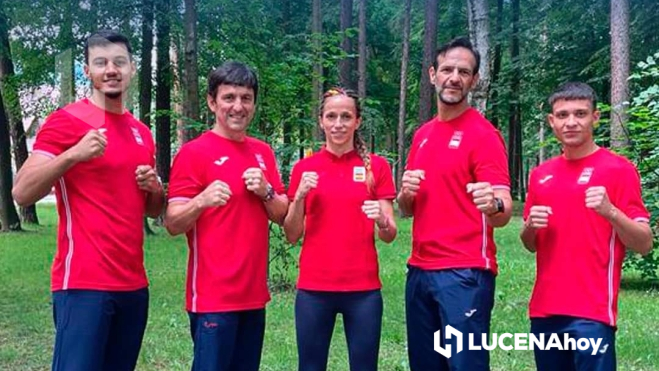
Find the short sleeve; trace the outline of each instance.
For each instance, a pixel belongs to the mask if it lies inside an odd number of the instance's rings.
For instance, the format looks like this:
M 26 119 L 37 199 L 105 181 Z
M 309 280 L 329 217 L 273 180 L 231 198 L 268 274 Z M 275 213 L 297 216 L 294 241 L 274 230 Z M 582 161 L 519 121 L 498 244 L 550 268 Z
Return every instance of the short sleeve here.
M 618 208 L 626 215 L 630 218 L 636 221 L 644 221 L 649 222 L 650 215 L 645 206 L 642 198 L 641 181 L 640 176 L 635 166 L 627 160 L 623 169 L 615 174 L 618 186 L 616 200 L 612 200 L 613 204 Z
M 33 153 L 39 153 L 49 157 L 54 158 L 75 145 L 84 135 L 84 133 L 76 133 L 71 120 L 66 115 L 62 110 L 58 110 L 49 116 L 38 131 L 35 142 L 33 146 Z
M 156 149 L 154 140 L 153 135 L 147 126 L 140 122 L 140 129 L 143 138 L 147 138 L 146 140 L 147 148 L 148 148 L 151 160 L 149 164 L 151 167 L 155 167 L 156 159 Z
M 419 134 L 423 127 L 421 127 L 415 132 L 408 154 L 406 161 L 405 169 L 408 170 L 414 170 L 415 168 L 415 159 L 417 150 L 419 146 L 418 140 Z
M 535 170 L 532 170 L 529 177 L 527 193 L 524 205 L 523 214 L 523 220 L 527 220 L 530 213 L 531 206 L 534 206 L 534 201 L 535 193 L 534 195 L 535 183 Z
M 288 191 L 288 195 L 289 199 L 293 200 L 297 191 L 301 179 L 302 169 L 301 163 L 299 160 L 292 168 Z
M 473 151 L 471 167 L 473 174 L 477 182 L 487 182 L 491 184 L 494 189 L 510 189 L 510 180 L 508 168 L 508 158 L 503 138 L 500 132 L 493 128 L 482 134 L 481 139 Z
M 272 148 L 268 147 L 267 170 L 267 174 L 266 174 L 268 182 L 272 185 L 277 194 L 282 194 L 286 191 L 281 179 L 281 177 L 276 161 L 275 155 Z
M 200 155 L 195 152 L 193 148 L 188 145 L 184 145 L 175 157 L 171 170 L 170 181 L 168 189 L 168 202 L 181 201 L 186 201 L 196 196 L 202 192 L 207 185 L 205 181 L 204 173 L 198 164 L 203 163 L 200 160 Z
M 375 195 L 378 200 L 382 199 L 391 200 L 395 199 L 396 195 L 396 191 L 391 168 L 388 162 L 384 158 L 377 156 L 372 156 L 374 176 L 374 187 Z

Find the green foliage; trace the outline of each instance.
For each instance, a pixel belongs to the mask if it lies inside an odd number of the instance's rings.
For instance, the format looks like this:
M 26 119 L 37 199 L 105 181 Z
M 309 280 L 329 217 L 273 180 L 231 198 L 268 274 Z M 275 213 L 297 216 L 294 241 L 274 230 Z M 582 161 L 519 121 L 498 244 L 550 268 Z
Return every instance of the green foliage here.
M 269 286 L 272 291 L 276 292 L 289 291 L 294 289 L 295 285 L 295 279 L 298 268 L 297 255 L 296 251 L 299 251 L 300 243 L 292 245 L 286 240 L 284 233 L 283 228 L 271 222 L 270 227 L 270 245 L 269 268 Z
M 659 67 L 657 63 L 659 52 L 637 64 L 637 69 L 630 77 L 630 81 L 637 92 L 629 104 L 628 111 L 629 117 L 625 130 L 630 146 L 620 151 L 635 163 L 642 178 L 643 197 L 651 217 L 651 223 L 654 233 L 654 243 L 655 249 L 647 256 L 643 257 L 629 253 L 623 267 L 639 271 L 643 278 L 657 279 L 659 271 L 659 231 L 657 227 L 659 220 L 659 138 L 657 134 L 659 130 Z M 608 143 L 608 137 L 610 106 L 603 104 L 599 106 L 605 118 L 600 121 L 602 125 L 597 129 L 595 134 L 599 143 Z

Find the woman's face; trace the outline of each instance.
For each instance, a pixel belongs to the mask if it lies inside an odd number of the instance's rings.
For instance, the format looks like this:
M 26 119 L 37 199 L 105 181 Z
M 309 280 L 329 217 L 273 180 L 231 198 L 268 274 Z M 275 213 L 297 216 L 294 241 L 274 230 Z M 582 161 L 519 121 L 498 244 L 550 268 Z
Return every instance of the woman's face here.
M 341 94 L 325 98 L 324 107 L 320 120 L 320 124 L 325 134 L 328 145 L 343 146 L 349 143 L 353 143 L 355 132 L 359 127 L 361 123 L 361 118 L 357 116 L 356 103 L 354 99 L 346 95 Z

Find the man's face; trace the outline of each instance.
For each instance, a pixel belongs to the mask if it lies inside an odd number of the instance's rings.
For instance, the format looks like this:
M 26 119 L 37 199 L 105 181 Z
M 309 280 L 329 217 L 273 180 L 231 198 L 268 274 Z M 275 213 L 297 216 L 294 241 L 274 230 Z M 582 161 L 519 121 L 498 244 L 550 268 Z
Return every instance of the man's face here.
M 469 92 L 478 80 L 478 71 L 474 71 L 476 61 L 474 56 L 469 49 L 459 47 L 448 50 L 444 55 L 438 55 L 438 65 L 436 70 L 432 65 L 429 70 L 431 82 L 435 87 L 436 93 L 440 101 L 447 105 L 454 105 L 461 104 L 466 98 Z
M 84 68 L 85 75 L 91 80 L 94 89 L 103 93 L 107 98 L 114 99 L 121 97 L 128 89 L 130 84 L 131 79 L 135 73 L 136 68 L 125 45 L 120 44 L 111 43 L 107 45 L 90 47 L 88 51 L 88 61 Z
M 600 112 L 593 109 L 591 101 L 586 99 L 580 99 L 576 100 L 557 100 L 552 107 L 552 113 L 548 115 L 548 120 L 558 140 L 566 147 L 578 147 L 582 145 L 593 141 L 593 128 L 595 123 L 599 120 Z
M 216 123 L 222 131 L 237 133 L 245 132 L 255 113 L 255 98 L 253 88 L 247 87 L 221 84 L 218 88 L 215 97 L 207 96 L 207 102 L 209 107 L 216 117 Z

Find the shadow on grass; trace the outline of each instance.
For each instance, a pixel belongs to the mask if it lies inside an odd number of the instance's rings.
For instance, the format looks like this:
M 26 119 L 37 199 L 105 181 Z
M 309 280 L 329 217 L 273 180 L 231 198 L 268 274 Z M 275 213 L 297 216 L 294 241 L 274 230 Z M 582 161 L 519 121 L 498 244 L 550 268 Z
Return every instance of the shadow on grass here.
M 638 291 L 659 291 L 659 280 L 644 280 L 640 278 L 623 278 L 621 282 L 621 290 Z

